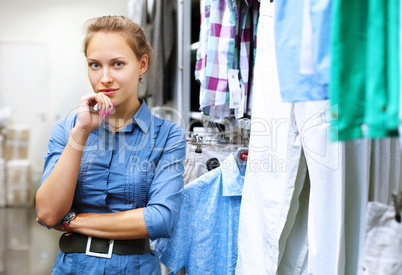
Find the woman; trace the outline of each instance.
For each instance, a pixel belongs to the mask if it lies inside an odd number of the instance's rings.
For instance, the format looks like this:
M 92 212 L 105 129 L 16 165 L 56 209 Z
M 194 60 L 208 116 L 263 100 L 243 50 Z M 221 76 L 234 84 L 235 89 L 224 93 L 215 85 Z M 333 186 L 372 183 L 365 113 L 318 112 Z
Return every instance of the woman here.
M 182 175 L 184 170 L 182 162 L 185 156 L 185 135 L 177 124 L 152 116 L 144 101 L 137 99 L 137 88 L 142 74 L 147 71 L 152 52 L 141 27 L 123 16 L 106 16 L 89 20 L 84 45 L 84 51 L 88 64 L 88 74 L 94 93 L 79 99 L 78 114 L 71 115 L 59 121 L 51 133 L 41 186 L 36 193 L 36 202 L 38 221 L 49 228 L 68 232 L 60 238 L 60 250 L 56 258 L 52 273 L 57 274 L 160 274 L 159 260 L 150 248 L 149 240 L 171 235 L 180 204 L 180 198 L 183 187 Z

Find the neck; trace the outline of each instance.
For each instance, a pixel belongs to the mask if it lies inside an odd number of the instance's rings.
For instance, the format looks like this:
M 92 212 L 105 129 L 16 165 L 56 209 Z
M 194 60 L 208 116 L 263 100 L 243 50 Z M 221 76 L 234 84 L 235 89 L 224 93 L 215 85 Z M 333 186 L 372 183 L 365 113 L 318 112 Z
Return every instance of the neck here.
M 141 105 L 140 101 L 136 98 L 135 100 L 131 101 L 127 101 L 115 107 L 115 112 L 112 111 L 113 114 L 109 114 L 109 115 L 105 120 L 105 121 L 109 126 L 109 127 L 113 132 L 117 131 L 121 129 L 130 123 L 133 117 L 140 107 Z

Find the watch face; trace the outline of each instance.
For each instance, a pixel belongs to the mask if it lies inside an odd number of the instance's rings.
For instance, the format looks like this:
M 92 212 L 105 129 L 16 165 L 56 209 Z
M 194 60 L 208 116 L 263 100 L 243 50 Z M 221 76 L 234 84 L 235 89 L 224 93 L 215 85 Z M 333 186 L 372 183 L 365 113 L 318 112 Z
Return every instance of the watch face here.
M 63 221 L 70 221 L 74 218 L 76 214 L 74 210 L 71 210 L 64 216 Z

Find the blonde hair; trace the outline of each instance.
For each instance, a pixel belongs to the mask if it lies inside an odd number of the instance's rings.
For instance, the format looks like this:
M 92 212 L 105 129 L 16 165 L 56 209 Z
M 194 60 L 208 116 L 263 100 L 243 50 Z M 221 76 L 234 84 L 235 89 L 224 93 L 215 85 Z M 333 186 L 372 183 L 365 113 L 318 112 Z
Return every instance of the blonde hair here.
M 133 51 L 139 61 L 143 55 L 146 54 L 148 55 L 148 64 L 151 64 L 151 60 L 153 59 L 153 53 L 152 48 L 146 38 L 145 32 L 142 27 L 128 18 L 123 16 L 103 16 L 101 17 L 93 18 L 86 21 L 85 26 L 86 35 L 83 44 L 83 51 L 86 57 L 88 45 L 91 39 L 96 33 L 101 32 L 113 32 L 121 34 L 125 37 L 129 45 Z

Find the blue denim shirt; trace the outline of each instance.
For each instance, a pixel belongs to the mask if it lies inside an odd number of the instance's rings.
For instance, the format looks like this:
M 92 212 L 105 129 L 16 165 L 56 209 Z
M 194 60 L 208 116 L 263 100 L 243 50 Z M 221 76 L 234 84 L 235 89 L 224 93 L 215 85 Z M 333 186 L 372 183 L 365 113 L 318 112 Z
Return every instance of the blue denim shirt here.
M 150 238 L 154 240 L 163 237 L 167 238 L 173 233 L 173 226 L 178 215 L 183 187 L 183 180 L 185 148 L 186 144 L 184 132 L 179 126 L 169 121 L 153 116 L 144 101 L 134 116 L 131 124 L 113 134 L 104 121 L 99 128 L 91 132 L 86 143 L 81 162 L 73 204 L 73 208 L 79 213 L 89 212 L 96 213 L 110 213 L 139 208 L 143 208 L 145 222 Z M 139 271 L 143 274 L 152 274 L 159 271 L 158 262 L 154 252 L 143 255 L 113 255 L 111 259 L 105 259 L 87 256 L 83 253 L 72 253 L 66 254 L 59 252 L 54 269 L 54 274 L 64 274 L 60 270 L 69 270 L 74 274 L 84 270 L 88 274 L 134 274 Z M 70 131 L 74 127 L 77 117 L 76 113 L 60 120 L 53 129 L 49 140 L 48 151 L 45 161 L 42 183 L 46 180 L 59 158 L 67 143 Z M 81 266 L 77 266 L 77 262 L 81 262 Z
M 237 261 L 237 244 L 239 217 L 242 190 L 245 171 L 245 165 L 238 167 L 232 153 L 219 167 L 203 175 L 185 186 L 182 195 L 182 202 L 179 215 L 172 238 L 160 238 L 155 243 L 155 250 L 158 254 L 162 263 L 171 270 L 171 273 L 176 273 L 184 266 L 187 274 L 234 274 Z

